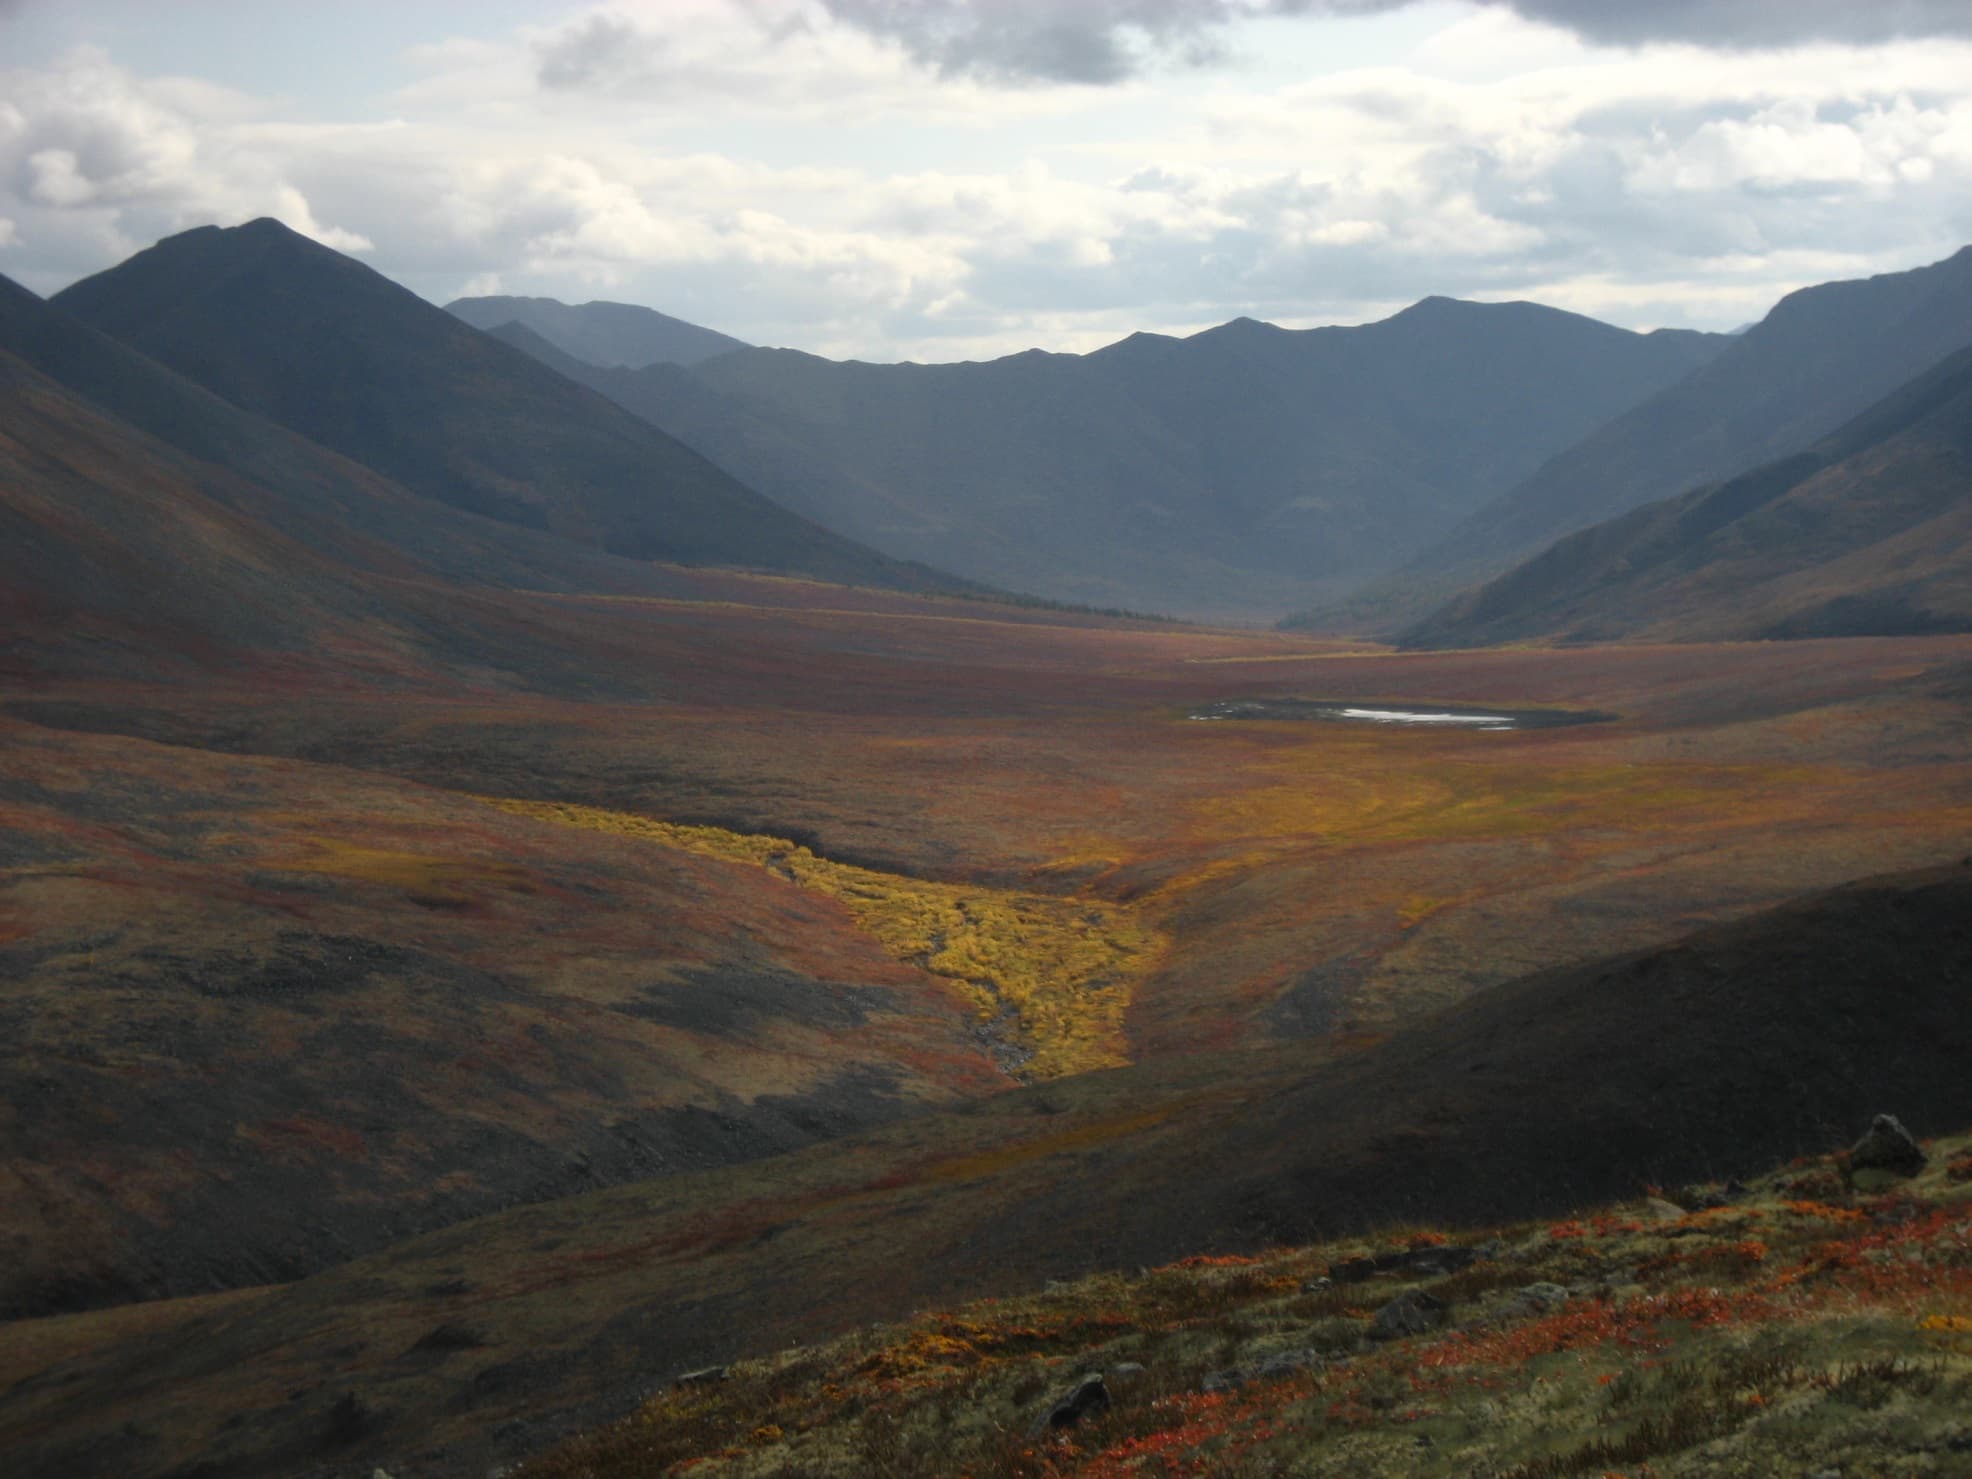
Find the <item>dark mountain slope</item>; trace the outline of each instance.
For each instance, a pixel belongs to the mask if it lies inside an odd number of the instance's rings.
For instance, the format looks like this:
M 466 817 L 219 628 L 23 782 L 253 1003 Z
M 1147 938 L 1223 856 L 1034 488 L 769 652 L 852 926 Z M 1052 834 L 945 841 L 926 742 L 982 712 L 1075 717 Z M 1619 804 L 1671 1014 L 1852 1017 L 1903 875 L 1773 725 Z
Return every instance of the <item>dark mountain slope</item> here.
M 598 301 L 575 306 L 540 297 L 489 296 L 457 299 L 444 309 L 482 331 L 519 321 L 577 360 L 596 366 L 636 368 L 660 362 L 690 366 L 720 354 L 749 347 L 746 342 L 641 306 Z
M 1564 451 L 1468 518 L 1405 567 L 1330 616 L 1348 615 L 1390 628 L 1424 614 L 1455 592 L 1497 573 L 1565 534 L 1702 483 L 1722 481 L 1803 449 L 1972 339 L 1972 246 L 1944 261 L 1912 271 L 1820 285 L 1791 294 L 1711 361 Z
M 1383 1044 L 1338 1059 L 1306 1047 L 1227 1060 L 1193 1059 L 1071 1080 L 781 1160 L 485 1218 L 271 1294 L 243 1313 L 200 1317 L 18 1387 L 0 1405 L 0 1438 L 56 1469 L 84 1454 L 130 1473 L 161 1472 L 196 1455 L 220 1472 L 298 1470 L 317 1458 L 336 1402 L 367 1415 L 363 1459 L 419 1457 L 418 1473 L 473 1473 L 535 1441 L 552 1415 L 630 1405 L 656 1381 L 692 1366 L 972 1295 L 1032 1288 L 1041 1277 L 1317 1238 L 1394 1222 L 1503 1221 L 1552 1214 L 1664 1184 L 1757 1171 L 1795 1152 L 1847 1142 L 1874 1111 L 1896 1110 L 1920 1136 L 1972 1123 L 1972 865 L 1872 879 L 1658 949 L 1539 975 L 1482 993 Z M 456 1362 L 405 1358 L 423 1331 L 463 1320 L 485 1344 Z M 288 1402 L 308 1372 L 331 1370 L 335 1379 Z M 237 1372 L 250 1364 L 269 1375 L 245 1398 Z M 118 1436 L 95 1415 L 111 1409 L 126 1426 Z
M 376 607 L 353 573 L 205 491 L 227 477 L 108 417 L 14 356 L 0 350 L 0 602 L 7 669 L 18 674 L 55 669 L 136 676 L 153 674 L 182 660 L 222 663 L 245 646 L 275 653 L 353 639 Z M 379 619 L 358 644 L 373 660 L 403 635 Z
M 0 347 L 105 414 L 204 464 L 198 475 L 205 496 L 352 566 L 382 574 L 432 574 L 470 584 L 618 594 L 670 594 L 678 583 L 675 574 L 543 533 L 489 519 L 416 496 L 381 475 L 221 397 L 53 307 L 5 278 L 0 278 Z
M 1244 319 L 1183 341 L 1142 334 L 1084 357 L 1030 352 L 989 362 L 942 365 L 837 363 L 793 351 L 747 350 L 687 370 L 658 364 L 639 371 L 560 368 L 682 439 L 790 507 L 892 553 L 1064 599 L 1214 615 L 1259 616 L 1393 562 L 1583 432 L 1717 352 L 1713 336 L 1634 334 L 1529 304 L 1479 305 L 1430 300 L 1386 322 L 1358 328 L 1290 331 Z
M 558 629 L 552 610 L 503 593 L 442 582 L 405 549 L 355 529 L 224 467 L 193 457 L 117 418 L 0 348 L 0 671 L 13 678 L 172 679 L 193 670 L 229 677 L 334 673 L 340 681 L 438 684 L 503 674 L 523 687 L 558 691 L 593 681 L 570 658 L 585 651 L 580 635 Z M 418 501 L 380 481 L 383 526 L 398 534 L 430 532 L 444 560 L 469 560 L 476 541 L 442 525 L 470 517 L 433 505 L 437 528 L 392 516 Z M 319 473 L 326 491 L 365 498 L 353 468 L 302 442 L 316 461 L 301 460 L 302 482 Z M 480 544 L 495 567 L 518 575 L 528 553 L 490 537 Z M 679 572 L 648 566 L 647 590 Z
M 119 266 L 66 289 L 52 303 L 244 407 L 363 463 L 427 498 L 632 557 L 791 571 L 840 581 L 936 588 L 947 583 L 931 572 L 909 570 L 784 511 L 673 441 L 360 265 L 268 219 L 231 229 L 201 228 L 167 239 Z
M 1448 607 L 1405 635 L 1411 646 L 1463 646 L 1540 637 L 1587 641 L 1633 636 L 1662 640 L 1706 640 L 1804 636 L 1904 634 L 1972 629 L 1972 349 L 1965 349 L 1938 365 L 1809 450 L 1712 487 L 1645 507 L 1562 539 L 1542 554 Z

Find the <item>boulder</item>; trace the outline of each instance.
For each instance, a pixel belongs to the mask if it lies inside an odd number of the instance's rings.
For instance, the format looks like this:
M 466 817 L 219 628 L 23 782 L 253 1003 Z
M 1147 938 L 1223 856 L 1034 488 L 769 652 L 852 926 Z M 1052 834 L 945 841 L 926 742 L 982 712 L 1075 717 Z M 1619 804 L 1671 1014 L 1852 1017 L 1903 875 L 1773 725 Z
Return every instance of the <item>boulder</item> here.
M 1516 1292 L 1507 1303 L 1506 1312 L 1511 1315 L 1528 1316 L 1544 1314 L 1565 1304 L 1571 1297 L 1570 1291 L 1557 1283 L 1542 1281 L 1527 1285 Z
M 1313 1348 L 1297 1348 L 1272 1353 L 1255 1361 L 1208 1374 L 1201 1380 L 1201 1390 L 1207 1394 L 1235 1389 L 1250 1382 L 1276 1380 L 1325 1365 L 1325 1357 Z
M 1367 1335 L 1373 1340 L 1388 1340 L 1427 1333 L 1444 1323 L 1448 1307 L 1443 1301 L 1423 1290 L 1409 1290 L 1380 1308 L 1373 1320 Z
M 1111 1406 L 1111 1399 L 1102 1374 L 1092 1373 L 1082 1377 L 1072 1391 L 1052 1405 L 1034 1425 L 1030 1436 L 1041 1436 L 1050 1431 L 1073 1427 L 1090 1414 L 1105 1411 Z
M 1849 1152 L 1850 1167 L 1857 1171 L 1868 1170 L 1888 1172 L 1901 1177 L 1909 1177 L 1923 1170 L 1928 1158 L 1907 1129 L 1894 1115 L 1878 1114 L 1869 1129 Z
M 1329 1266 L 1328 1277 L 1336 1285 L 1362 1282 L 1379 1275 L 1407 1275 L 1421 1277 L 1434 1277 L 1462 1270 L 1484 1255 L 1480 1249 L 1448 1245 L 1411 1248 L 1343 1261 Z

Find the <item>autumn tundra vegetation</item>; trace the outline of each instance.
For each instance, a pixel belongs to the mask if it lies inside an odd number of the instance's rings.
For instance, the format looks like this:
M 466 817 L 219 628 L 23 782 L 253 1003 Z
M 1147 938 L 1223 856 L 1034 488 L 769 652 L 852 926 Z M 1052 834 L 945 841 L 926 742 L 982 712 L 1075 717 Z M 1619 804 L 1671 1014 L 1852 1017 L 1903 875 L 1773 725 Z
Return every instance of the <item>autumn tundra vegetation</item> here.
M 603 393 L 271 222 L 180 236 L 50 303 L 0 283 L 0 1469 L 34 1475 L 581 1475 L 1948 1474 L 1968 1471 L 1972 978 L 1972 639 L 1960 620 L 1964 364 L 1912 380 L 1885 350 L 1875 411 L 1822 395 L 1804 461 L 1597 528 L 1442 611 L 1445 648 L 1341 612 L 1327 630 L 1218 626 L 1022 600 L 851 539 L 764 497 L 638 412 L 627 383 Z M 1390 375 L 1455 333 L 1459 375 L 1561 343 L 1622 372 L 1516 439 L 1488 476 L 1504 487 L 1622 405 L 1731 357 L 1750 377 L 1785 347 L 1662 340 L 1436 302 L 1375 333 L 1284 340 L 1257 324 L 1044 369 L 1132 427 L 1209 362 Z M 897 415 L 886 476 L 940 463 L 940 389 Z M 802 419 L 761 399 L 758 422 L 721 422 L 773 471 Z M 871 415 L 894 377 L 796 365 Z M 1212 422 L 1173 473 L 1191 488 L 1238 431 Z M 1644 592 L 1617 631 L 1594 572 L 1619 569 Z M 846 462 L 809 488 L 808 514 L 871 483 Z M 1405 477 L 1425 502 L 1456 458 L 1437 443 Z M 1730 587 L 1701 630 L 1662 603 Z M 1687 387 L 1673 472 L 1705 440 Z M 1007 365 L 1009 407 L 1053 405 Z M 1747 424 L 1782 425 L 1772 394 L 1748 395 Z M 1511 721 L 1382 723 L 1356 710 Z M 796 371 L 760 350 L 730 378 Z M 1396 537 L 1353 504 L 1350 539 Z

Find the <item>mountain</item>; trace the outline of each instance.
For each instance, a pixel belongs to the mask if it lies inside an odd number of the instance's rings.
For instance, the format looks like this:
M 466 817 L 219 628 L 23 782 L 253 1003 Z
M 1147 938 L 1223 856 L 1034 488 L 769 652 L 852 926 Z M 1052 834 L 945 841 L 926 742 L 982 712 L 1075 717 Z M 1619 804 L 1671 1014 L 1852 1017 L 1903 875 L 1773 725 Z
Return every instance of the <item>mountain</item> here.
M 889 553 L 1060 599 L 1213 617 L 1267 617 L 1396 562 L 1570 441 L 1719 352 L 1721 337 L 1686 334 L 1639 335 L 1532 304 L 1481 305 L 1433 298 L 1377 325 L 1292 331 L 1244 319 L 1184 340 L 1141 334 L 1086 356 L 1030 352 L 979 364 L 844 364 L 789 350 L 747 349 L 696 365 L 606 369 L 549 362 L 692 446 L 789 507 Z
M 1815 446 L 1718 485 L 1652 504 L 1562 539 L 1545 552 L 1447 607 L 1404 635 L 1407 646 L 1467 646 L 1540 637 L 1589 642 L 1622 637 L 1691 641 L 1972 631 L 1972 347 L 1949 357 Z
M 444 309 L 478 329 L 489 330 L 510 322 L 520 322 L 575 359 L 597 366 L 635 368 L 660 362 L 690 366 L 715 356 L 749 347 L 746 342 L 641 306 L 599 301 L 574 306 L 539 297 L 489 296 L 457 299 Z
M 232 228 L 202 227 L 173 237 L 57 295 L 50 303 L 249 410 L 366 465 L 423 497 L 631 558 L 748 567 L 841 581 L 926 589 L 951 588 L 947 578 L 885 559 L 778 507 L 672 439 L 473 329 L 374 272 L 270 219 Z
M 1501 572 L 1563 535 L 1702 484 L 1724 481 L 1804 449 L 1972 339 L 1972 246 L 1943 261 L 1911 271 L 1820 285 L 1791 294 L 1708 363 L 1584 437 L 1463 520 L 1404 566 L 1338 608 L 1295 619 L 1295 625 L 1366 624 L 1388 630 L 1424 615 L 1457 592 Z
M 421 498 L 368 468 L 240 407 L 42 301 L 26 290 L 0 276 L 0 349 L 15 358 L 14 375 L 29 367 L 121 428 L 97 433 L 105 445 L 136 434 L 192 460 L 181 468 L 197 480 L 201 495 L 356 569 L 387 575 L 426 574 L 477 585 L 619 594 L 671 594 L 679 584 L 676 573 Z M 125 445 L 122 452 L 138 463 L 159 451 Z M 33 445 L 33 437 L 20 430 L 19 445 Z

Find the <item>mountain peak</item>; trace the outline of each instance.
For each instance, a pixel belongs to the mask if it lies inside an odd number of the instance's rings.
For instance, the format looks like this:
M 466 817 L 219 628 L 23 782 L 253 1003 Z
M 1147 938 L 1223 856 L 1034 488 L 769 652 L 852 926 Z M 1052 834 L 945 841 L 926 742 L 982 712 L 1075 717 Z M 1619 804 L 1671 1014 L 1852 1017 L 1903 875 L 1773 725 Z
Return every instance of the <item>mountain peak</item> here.
M 58 294 L 54 306 L 205 386 L 234 403 L 372 468 L 423 497 L 614 554 L 638 558 L 780 570 L 865 583 L 950 584 L 903 568 L 780 509 L 668 436 L 505 344 L 496 343 L 383 275 L 268 218 L 239 227 L 184 232 Z

